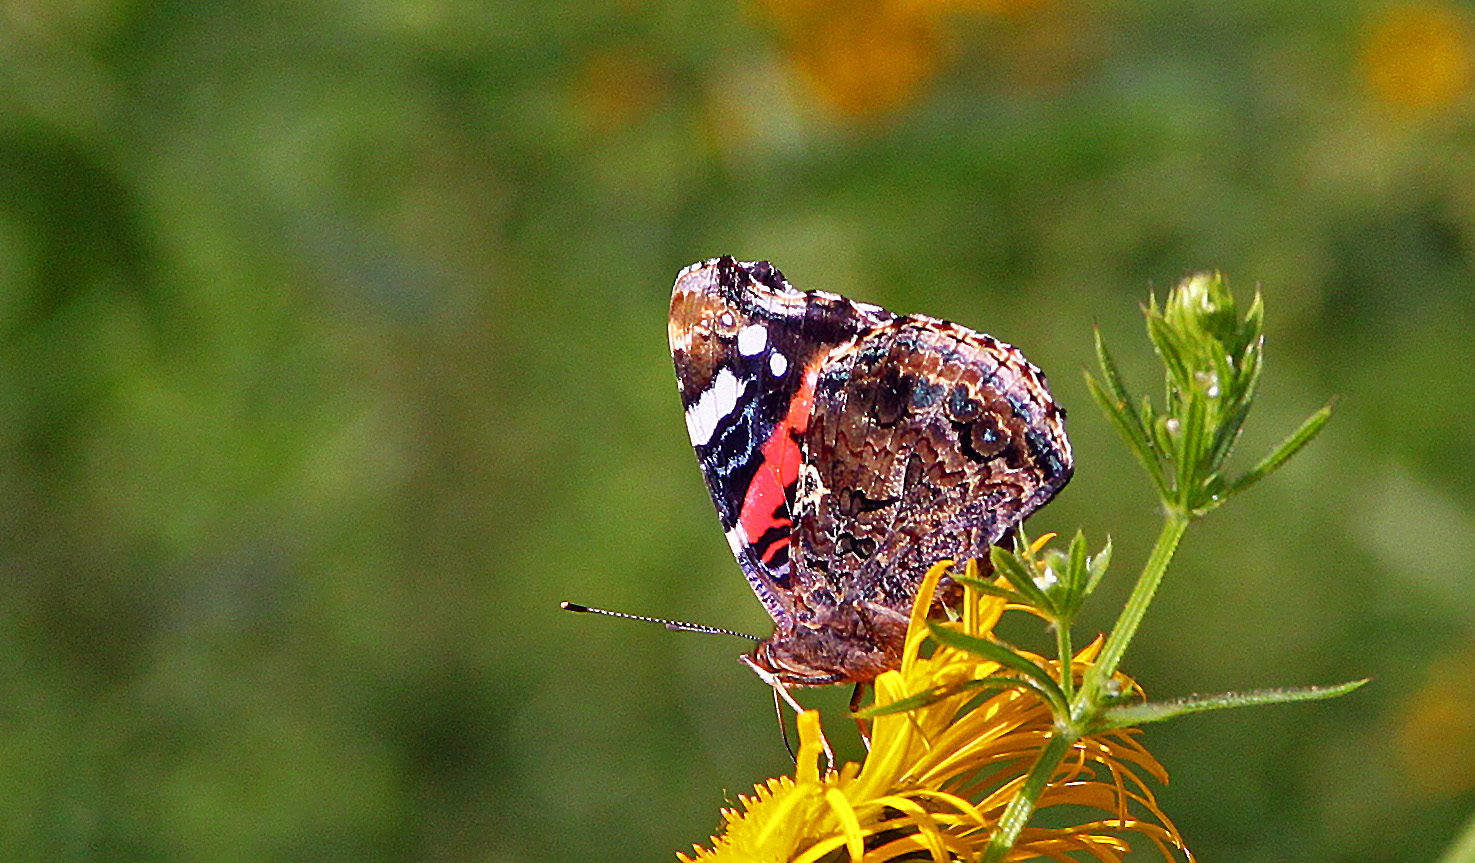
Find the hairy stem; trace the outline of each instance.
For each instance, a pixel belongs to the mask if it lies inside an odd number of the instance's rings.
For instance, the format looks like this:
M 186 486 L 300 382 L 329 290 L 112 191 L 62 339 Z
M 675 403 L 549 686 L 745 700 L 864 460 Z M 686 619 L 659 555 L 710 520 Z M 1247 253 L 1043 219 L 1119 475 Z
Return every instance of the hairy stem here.
M 1071 634 L 1071 625 L 1067 622 L 1057 620 L 1054 624 L 1056 632 L 1057 652 L 1061 666 L 1061 677 L 1060 684 L 1068 702 L 1074 698 L 1075 686 L 1073 664 L 1073 650 Z
M 1123 610 L 1107 639 L 1100 654 L 1085 678 L 1073 706 L 1073 719 L 1079 721 L 1098 711 L 1102 690 L 1115 672 L 1128 646 L 1139 626 L 1157 590 L 1191 518 L 1190 514 L 1174 508 L 1168 512 L 1162 530 Z
M 991 836 L 983 857 L 983 863 L 1000 863 L 1012 848 L 1035 811 L 1039 799 L 1053 774 L 1078 737 L 1057 729 L 1036 760 L 1018 793 L 1011 799 Z

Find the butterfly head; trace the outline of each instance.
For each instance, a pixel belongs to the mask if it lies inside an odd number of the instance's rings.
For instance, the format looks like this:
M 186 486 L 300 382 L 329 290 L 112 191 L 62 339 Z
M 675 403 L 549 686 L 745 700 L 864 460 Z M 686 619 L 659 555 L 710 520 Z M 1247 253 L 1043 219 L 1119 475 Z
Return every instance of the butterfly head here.
M 772 637 L 759 643 L 748 657 L 752 665 L 786 684 L 799 686 L 868 682 L 888 669 L 897 668 L 900 657 L 896 652 L 904 642 L 907 618 L 879 606 L 852 603 L 821 610 L 810 622 L 779 626 Z

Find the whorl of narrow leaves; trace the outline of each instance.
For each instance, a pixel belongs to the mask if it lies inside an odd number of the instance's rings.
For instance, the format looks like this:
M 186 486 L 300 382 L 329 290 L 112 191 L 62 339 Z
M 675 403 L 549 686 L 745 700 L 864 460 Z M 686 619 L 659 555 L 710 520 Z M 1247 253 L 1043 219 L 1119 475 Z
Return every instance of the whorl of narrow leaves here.
M 1271 473 L 1314 438 L 1330 417 L 1330 406 L 1316 412 L 1250 470 L 1232 479 L 1225 476 L 1225 462 L 1243 427 L 1259 383 L 1263 350 L 1263 304 L 1258 292 L 1243 317 L 1238 315 L 1235 299 L 1219 274 L 1196 274 L 1172 289 L 1161 308 L 1153 298 L 1145 310 L 1148 335 L 1166 370 L 1164 403 L 1161 411 L 1146 397 L 1135 405 L 1098 331 L 1095 341 L 1102 379 L 1086 375 L 1092 395 L 1139 461 L 1145 466 L 1168 507 L 1193 515 L 1202 515 Z

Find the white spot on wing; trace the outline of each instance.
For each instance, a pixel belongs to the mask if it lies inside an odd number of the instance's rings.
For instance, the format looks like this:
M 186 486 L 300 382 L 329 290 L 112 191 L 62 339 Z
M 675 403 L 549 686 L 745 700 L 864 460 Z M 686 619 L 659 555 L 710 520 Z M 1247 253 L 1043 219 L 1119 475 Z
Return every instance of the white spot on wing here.
M 769 358 L 769 365 L 771 373 L 776 377 L 782 377 L 788 367 L 788 360 L 780 351 L 774 351 Z
M 700 402 L 689 407 L 684 414 L 690 439 L 694 445 L 698 445 L 710 438 L 710 432 L 702 430 L 700 419 Z
M 829 493 L 820 476 L 817 468 L 811 464 L 805 464 L 801 466 L 801 471 L 797 486 L 797 496 L 793 509 L 794 514 L 800 514 L 807 510 L 812 510 L 816 507 L 823 496 Z
M 709 443 L 720 422 L 734 410 L 742 392 L 737 379 L 730 369 L 722 367 L 712 383 L 686 411 L 686 419 L 690 438 L 694 446 L 701 446 Z
M 767 328 L 760 324 L 752 324 L 739 331 L 737 341 L 737 346 L 740 353 L 745 356 L 754 356 L 764 349 L 767 343 Z
M 735 557 L 741 558 L 744 550 L 748 544 L 741 525 L 734 525 L 734 527 L 725 532 L 725 536 L 732 551 Z

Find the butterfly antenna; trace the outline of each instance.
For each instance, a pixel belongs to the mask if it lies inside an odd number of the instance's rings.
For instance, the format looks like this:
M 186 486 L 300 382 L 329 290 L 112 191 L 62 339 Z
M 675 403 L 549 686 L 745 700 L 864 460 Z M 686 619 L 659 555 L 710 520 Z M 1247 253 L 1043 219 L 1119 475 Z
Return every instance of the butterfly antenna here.
M 620 618 L 662 624 L 667 630 L 693 632 L 734 636 L 758 642 L 763 641 L 759 637 L 731 630 L 693 623 L 626 613 L 586 606 L 579 604 L 565 601 L 560 603 L 560 608 L 567 611 L 596 614 Z

